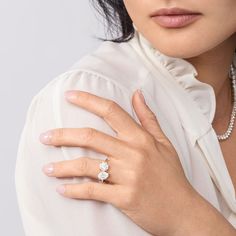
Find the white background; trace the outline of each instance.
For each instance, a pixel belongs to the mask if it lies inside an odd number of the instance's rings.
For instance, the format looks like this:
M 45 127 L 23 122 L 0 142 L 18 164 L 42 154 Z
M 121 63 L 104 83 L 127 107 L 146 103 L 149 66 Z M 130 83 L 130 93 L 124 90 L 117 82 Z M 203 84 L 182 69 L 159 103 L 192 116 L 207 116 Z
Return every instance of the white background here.
M 26 111 L 33 96 L 53 78 L 66 70 L 84 55 L 98 46 L 101 42 L 94 37 L 105 37 L 102 20 L 93 8 L 88 0 L 20 0 L 8 0 L 6 1 L 0 0 L 0 109 L 1 107 L 0 118 L 0 184 L 1 189 L 0 196 L 0 229 L 1 235 L 8 236 L 22 236 L 24 235 L 16 198 L 14 179 L 14 172 L 18 143 L 25 119 Z

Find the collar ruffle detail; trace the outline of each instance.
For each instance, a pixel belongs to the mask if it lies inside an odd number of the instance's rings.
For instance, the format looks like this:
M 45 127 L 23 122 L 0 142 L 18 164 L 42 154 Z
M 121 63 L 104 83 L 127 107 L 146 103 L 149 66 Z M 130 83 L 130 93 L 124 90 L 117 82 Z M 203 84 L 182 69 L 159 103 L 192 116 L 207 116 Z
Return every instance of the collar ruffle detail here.
M 210 124 L 211 124 L 214 118 L 216 106 L 216 98 L 214 90 L 212 86 L 206 83 L 200 81 L 196 78 L 198 75 L 196 68 L 189 62 L 187 60 L 180 58 L 171 57 L 164 54 L 152 46 L 152 45 L 141 33 L 136 30 L 135 33 L 139 38 L 141 44 L 147 49 L 156 57 L 158 62 L 162 64 L 168 71 L 172 76 L 172 77 L 181 88 L 186 91 L 189 96 L 194 102 L 200 111 L 207 119 Z

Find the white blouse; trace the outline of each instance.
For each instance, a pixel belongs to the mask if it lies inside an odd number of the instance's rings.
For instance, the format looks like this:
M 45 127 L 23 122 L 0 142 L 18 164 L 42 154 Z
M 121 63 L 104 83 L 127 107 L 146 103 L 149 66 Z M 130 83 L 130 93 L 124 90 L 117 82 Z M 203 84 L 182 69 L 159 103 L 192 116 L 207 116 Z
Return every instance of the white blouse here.
M 131 235 L 138 236 L 150 235 L 119 210 L 110 204 L 93 200 L 72 199 L 64 197 L 56 192 L 56 186 L 65 183 L 81 183 L 85 181 L 97 181 L 86 177 L 62 178 L 49 177 L 44 174 L 41 169 L 44 164 L 86 156 L 103 160 L 105 156 L 89 149 L 78 147 L 57 147 L 44 145 L 39 140 L 39 134 L 51 129 L 65 127 L 77 128 L 82 127 L 92 127 L 115 137 L 115 133 L 102 118 L 70 103 L 64 98 L 64 92 L 68 90 L 83 90 L 115 101 L 139 123 L 131 103 L 131 98 L 135 90 L 139 88 L 143 91 L 147 104 L 156 115 L 162 129 L 176 149 L 187 178 L 193 187 L 208 201 L 223 214 L 226 219 L 236 228 L 236 206 L 235 191 L 215 132 L 211 124 L 215 115 L 216 101 L 214 91 L 211 86 L 196 79 L 198 74 L 194 66 L 184 59 L 169 57 L 156 50 L 142 34 L 135 29 L 134 38 L 128 42 L 120 43 L 104 41 L 97 49 L 83 57 L 66 72 L 53 79 L 33 97 L 27 112 L 25 124 L 21 134 L 15 170 L 15 181 L 18 203 L 26 236 L 102 236 L 106 235 L 117 236 Z

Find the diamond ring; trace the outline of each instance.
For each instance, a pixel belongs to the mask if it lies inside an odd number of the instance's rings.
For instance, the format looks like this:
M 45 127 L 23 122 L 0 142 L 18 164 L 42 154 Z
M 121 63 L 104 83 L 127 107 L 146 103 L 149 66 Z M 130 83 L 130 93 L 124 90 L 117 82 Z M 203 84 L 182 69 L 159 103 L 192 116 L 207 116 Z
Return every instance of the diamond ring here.
M 98 175 L 99 182 L 102 182 L 103 184 L 104 180 L 105 180 L 109 177 L 109 173 L 105 172 L 109 169 L 109 166 L 107 162 L 108 159 L 109 161 L 109 158 L 106 158 L 104 162 L 103 160 L 99 165 L 99 169 L 101 170 Z

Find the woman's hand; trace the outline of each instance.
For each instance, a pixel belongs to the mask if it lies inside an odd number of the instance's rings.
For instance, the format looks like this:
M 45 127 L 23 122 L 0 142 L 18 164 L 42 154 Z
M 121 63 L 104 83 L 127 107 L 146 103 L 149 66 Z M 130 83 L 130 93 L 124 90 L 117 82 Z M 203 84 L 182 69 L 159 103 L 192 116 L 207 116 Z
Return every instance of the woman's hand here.
M 175 231 L 180 227 L 188 214 L 188 207 L 191 206 L 191 198 L 196 193 L 186 178 L 177 154 L 174 148 L 162 131 L 158 122 L 154 114 L 140 97 L 138 91 L 135 92 L 132 101 L 136 113 L 140 121 L 140 125 L 126 112 L 117 104 L 113 101 L 99 97 L 90 93 L 76 90 L 67 93 L 67 99 L 74 104 L 79 106 L 101 117 L 118 133 L 116 138 L 92 128 L 65 128 L 53 129 L 39 137 L 44 144 L 56 146 L 76 146 L 88 148 L 104 154 L 109 157 L 108 163 L 110 167 L 108 180 L 105 184 L 93 181 L 80 184 L 71 184 L 61 185 L 58 190 L 64 197 L 83 199 L 91 199 L 110 203 L 118 208 L 142 228 L 154 235 L 174 235 Z M 96 179 L 99 172 L 99 165 L 102 161 L 97 159 L 93 159 L 88 157 L 80 157 L 73 160 L 69 160 L 51 163 L 43 168 L 47 175 L 53 177 L 62 177 L 85 176 Z

